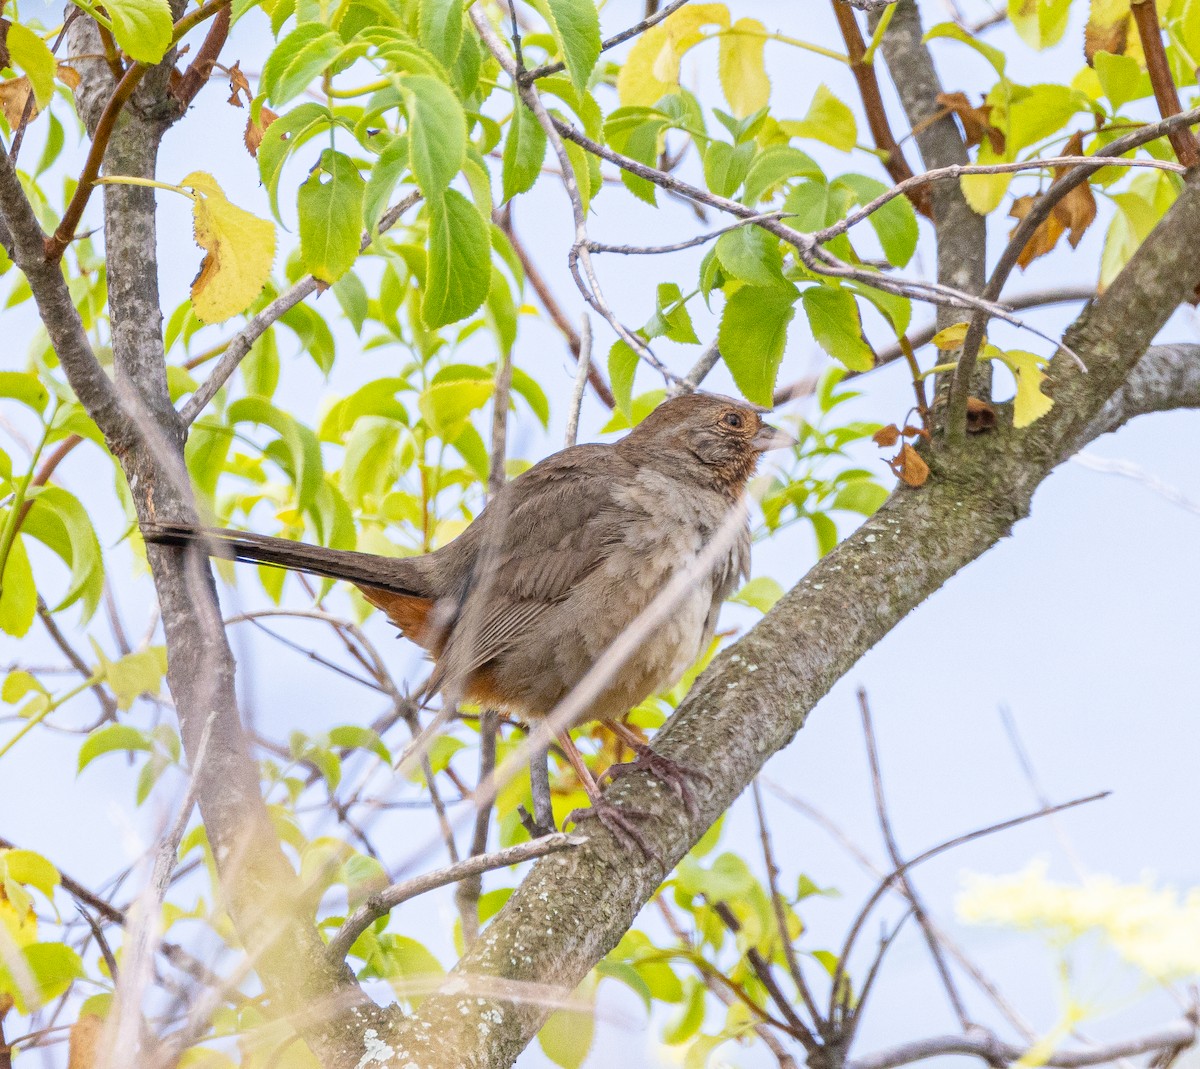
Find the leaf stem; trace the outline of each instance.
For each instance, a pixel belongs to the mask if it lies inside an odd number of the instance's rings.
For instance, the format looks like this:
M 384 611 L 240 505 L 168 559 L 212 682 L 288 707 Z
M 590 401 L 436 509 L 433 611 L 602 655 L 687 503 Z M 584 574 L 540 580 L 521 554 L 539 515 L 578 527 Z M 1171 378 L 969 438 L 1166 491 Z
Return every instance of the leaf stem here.
M 79 694 L 97 684 L 103 679 L 104 673 L 100 671 L 91 675 L 85 680 L 53 700 L 49 701 L 45 708 L 32 716 L 0 749 L 0 760 L 4 757 L 17 743 L 52 712 L 59 708 L 68 701 Z

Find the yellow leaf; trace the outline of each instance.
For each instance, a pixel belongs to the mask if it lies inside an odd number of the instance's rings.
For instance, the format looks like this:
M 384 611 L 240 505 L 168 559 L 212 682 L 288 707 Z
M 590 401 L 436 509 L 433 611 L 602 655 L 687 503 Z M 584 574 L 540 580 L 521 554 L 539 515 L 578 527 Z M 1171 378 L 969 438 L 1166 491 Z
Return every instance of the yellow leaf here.
M 706 36 L 702 28 L 708 26 L 726 29 L 730 26 L 729 11 L 725 4 L 698 4 L 685 6 L 641 35 L 632 48 L 618 76 L 617 87 L 621 106 L 653 106 L 662 97 L 678 89 L 681 56 Z
M 1041 385 L 1046 378 L 1043 368 L 1046 363 L 1044 359 L 1030 352 L 1014 350 L 1001 353 L 996 349 L 998 356 L 1013 372 L 1016 378 L 1016 393 L 1014 399 L 1014 427 L 1021 428 L 1028 426 L 1049 412 L 1053 405 L 1053 400 L 1042 392 Z
M 24 903 L 16 905 L 6 897 L 0 896 L 0 939 L 18 947 L 26 947 L 37 940 L 37 917 L 32 907 Z
M 938 332 L 930 341 L 939 349 L 945 351 L 951 351 L 961 347 L 966 336 L 968 328 L 968 322 L 959 322 L 951 325 Z
M 1013 176 L 1009 174 L 977 174 L 960 177 L 960 188 L 969 205 L 977 214 L 986 215 L 995 209 L 1000 203 L 1007 191 Z M 989 140 L 985 139 L 979 148 L 976 162 L 980 165 L 989 165 L 1007 161 L 1003 152 L 996 152 Z M 997 114 L 994 108 L 992 119 L 1004 125 L 1005 119 Z
M 770 83 L 765 71 L 763 58 L 766 41 L 766 27 L 757 19 L 741 18 L 719 37 L 719 76 L 722 89 L 735 117 L 744 118 L 767 106 L 770 93 Z
M 230 203 L 213 177 L 205 172 L 193 172 L 182 180 L 181 185 L 194 191 L 193 214 L 195 241 L 207 251 L 191 290 L 195 314 L 201 321 L 210 323 L 220 322 L 244 311 L 258 296 L 269 277 L 274 258 L 276 237 L 273 225 Z

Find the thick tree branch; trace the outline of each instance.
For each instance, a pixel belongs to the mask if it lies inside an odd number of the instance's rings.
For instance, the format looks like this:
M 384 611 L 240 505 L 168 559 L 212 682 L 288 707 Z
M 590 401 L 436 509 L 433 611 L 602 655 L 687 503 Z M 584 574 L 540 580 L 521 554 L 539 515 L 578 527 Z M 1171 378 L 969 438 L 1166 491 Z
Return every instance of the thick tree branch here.
M 622 935 L 677 861 L 731 803 L 772 754 L 790 742 L 815 704 L 848 669 L 908 613 L 965 566 L 1007 536 L 1028 510 L 1035 490 L 1066 452 L 1084 444 L 1098 414 L 1127 378 L 1137 384 L 1136 366 L 1154 336 L 1190 290 L 1194 256 L 1191 237 L 1200 225 L 1200 186 L 1193 180 L 1118 278 L 1068 333 L 1072 344 L 1087 359 L 1091 374 L 1083 375 L 1061 354 L 1050 365 L 1056 407 L 1033 427 L 1018 432 L 1003 420 L 994 432 L 932 455 L 930 481 L 918 490 L 899 488 L 880 511 L 822 561 L 745 637 L 718 656 L 656 739 L 654 749 L 713 777 L 694 788 L 699 811 L 694 820 L 648 774 L 630 774 L 606 792 L 615 804 L 653 810 L 658 817 L 643 830 L 658 857 L 639 861 L 599 827 L 585 847 L 541 861 L 455 969 L 444 991 L 427 999 L 390 1039 L 392 1065 L 464 1069 L 507 1067 L 535 1034 L 548 1011 L 531 1001 L 475 994 L 486 981 L 572 989 Z M 455 985 L 473 988 L 471 999 L 455 993 Z M 489 1023 L 486 1040 L 479 1039 L 479 1022 Z

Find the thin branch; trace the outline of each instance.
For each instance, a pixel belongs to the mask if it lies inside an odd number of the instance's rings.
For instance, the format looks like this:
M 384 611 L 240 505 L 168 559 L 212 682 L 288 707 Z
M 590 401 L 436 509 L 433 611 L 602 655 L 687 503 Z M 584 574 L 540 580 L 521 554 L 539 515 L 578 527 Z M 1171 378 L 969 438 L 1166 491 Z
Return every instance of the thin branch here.
M 554 296 L 547 283 L 513 228 L 511 218 L 501 223 L 521 263 L 526 276 L 547 313 L 567 342 L 568 348 L 574 358 L 578 360 L 581 347 L 581 336 Z M 588 362 L 588 380 L 600 401 L 611 409 L 615 407 L 615 400 L 607 383 L 594 363 Z
M 893 182 L 901 183 L 912 177 L 913 173 L 891 129 L 873 63 L 864 60 L 866 53 L 866 45 L 854 13 L 843 0 L 830 0 L 847 50 L 851 70 L 855 78 L 875 145 L 883 155 L 882 162 Z M 932 216 L 932 203 L 927 191 L 919 190 L 909 196 L 917 211 L 926 216 Z
M 319 282 L 311 275 L 307 275 L 295 283 L 252 317 L 226 345 L 217 366 L 180 410 L 180 417 L 185 427 L 190 425 L 232 375 L 260 336 L 287 312 L 319 288 Z M 419 192 L 412 192 L 387 211 L 380 221 L 377 233 L 382 234 L 396 222 L 404 212 L 419 202 L 422 196 Z M 371 243 L 374 236 L 365 232 L 360 242 L 360 255 Z
M 914 915 L 922 929 L 932 958 L 949 1000 L 962 1028 L 966 1030 L 970 1023 L 966 1010 L 941 951 L 940 945 L 929 923 L 927 912 L 908 875 L 893 832 L 884 794 L 879 757 L 869 706 L 865 689 L 859 687 L 858 698 L 878 820 L 888 853 L 906 897 L 910 903 Z
M 52 640 L 69 660 L 73 668 L 85 679 L 91 678 L 93 673 L 76 650 L 71 646 L 54 619 L 43 599 L 39 595 L 37 603 L 38 615 Z M 115 721 L 117 713 L 117 704 L 100 683 L 96 682 L 90 687 L 101 707 L 103 719 Z
M 689 0 L 673 0 L 660 10 L 650 15 L 638 23 L 602 42 L 600 51 L 604 52 L 642 33 L 646 30 L 662 21 L 686 4 Z M 565 62 L 554 62 L 521 73 L 521 80 L 527 84 L 544 77 L 561 72 L 565 69 Z
M 518 864 L 585 843 L 588 837 L 574 834 L 556 833 L 540 839 L 520 844 L 498 851 L 469 858 L 442 869 L 419 876 L 387 888 L 370 896 L 341 926 L 330 941 L 328 951 L 331 960 L 342 961 L 360 934 L 375 921 L 406 901 L 435 889 L 481 873 Z
M 789 935 L 784 908 L 784 900 L 778 888 L 779 869 L 774 856 L 759 783 L 757 776 L 751 785 L 753 798 L 773 909 L 783 952 L 789 971 L 818 1031 L 822 1024 L 822 1018 L 804 976 L 792 941 Z
M 984 301 L 993 301 L 1001 291 L 1029 240 L 1065 196 L 1104 165 L 1093 162 L 1074 167 L 1052 182 L 1044 194 L 1038 197 L 1027 214 L 1014 229 L 982 295 Z M 953 379 L 947 418 L 947 434 L 956 441 L 966 434 L 966 404 L 974 368 L 987 324 L 987 314 L 978 310 L 972 317 Z M 1115 157 L 1172 132 L 1200 122 L 1200 107 L 1140 128 L 1110 142 L 1105 148 L 1108 158 Z
M 227 39 L 231 23 L 231 12 L 229 6 L 224 6 L 216 15 L 202 44 L 191 63 L 175 85 L 171 88 L 171 93 L 179 103 L 182 109 L 186 110 L 203 86 L 209 79 Z
M 656 255 L 676 252 L 704 244 L 724 234 L 767 219 L 779 219 L 785 214 L 781 209 L 747 217 L 729 225 L 684 241 L 660 246 L 615 245 L 589 241 L 588 250 L 594 253 L 613 253 L 625 255 Z
M 1032 1052 L 1032 1048 L 1024 1048 L 1005 1043 L 988 1031 L 975 1027 L 968 1034 L 933 1037 L 901 1045 L 847 1062 L 845 1069 L 890 1069 L 930 1058 L 954 1054 L 975 1055 L 992 1065 L 1009 1065 L 1019 1061 Z M 1197 1026 L 1194 1019 L 1186 1018 L 1158 1031 L 1139 1037 L 1081 1051 L 1061 1050 L 1049 1054 L 1037 1053 L 1038 1064 L 1063 1069 L 1080 1069 L 1146 1053 L 1186 1049 L 1197 1042 Z
M 582 318 L 580 336 L 580 350 L 569 404 L 567 425 L 563 444 L 568 448 L 577 443 L 580 414 L 584 393 L 588 380 L 588 372 L 591 366 L 592 332 L 590 319 L 585 313 Z
M 479 902 L 482 891 L 482 872 L 463 879 L 456 888 L 455 901 L 459 912 L 465 945 L 471 945 L 478 936 L 480 923 L 479 912 Z M 481 789 L 488 784 L 495 772 L 498 717 L 495 711 L 485 709 L 480 720 L 480 765 L 477 783 Z M 472 840 L 468 857 L 477 857 L 486 853 L 492 805 L 490 800 L 477 808 Z
M 916 856 L 886 875 L 877 885 L 857 915 L 849 930 L 840 955 L 833 982 L 835 990 L 840 984 L 848 956 L 870 912 L 896 880 L 917 866 L 943 853 L 983 837 L 1013 828 L 1037 819 L 1106 798 L 1112 792 L 1104 791 L 1035 811 L 967 833 L 943 842 Z
M 1178 91 L 1172 77 L 1162 38 L 1158 12 L 1155 0 L 1133 0 L 1130 7 L 1142 46 L 1148 74 L 1161 117 L 1166 118 L 1178 114 L 1182 109 Z M 1195 136 L 1187 129 L 1176 129 L 1170 133 L 1169 138 L 1178 160 L 1186 169 L 1200 165 L 1200 155 Z

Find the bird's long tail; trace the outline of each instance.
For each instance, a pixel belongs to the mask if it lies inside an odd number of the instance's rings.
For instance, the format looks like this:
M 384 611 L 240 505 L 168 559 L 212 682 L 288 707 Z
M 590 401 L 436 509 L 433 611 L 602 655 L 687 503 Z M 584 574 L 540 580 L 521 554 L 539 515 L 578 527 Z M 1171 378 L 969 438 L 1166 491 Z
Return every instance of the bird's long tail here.
M 391 558 L 358 552 L 332 549 L 280 538 L 218 528 L 201 528 L 180 524 L 144 525 L 142 532 L 146 542 L 178 546 L 195 544 L 203 548 L 210 556 L 266 564 L 340 580 L 408 596 L 428 598 L 435 595 L 424 572 L 427 557 Z

